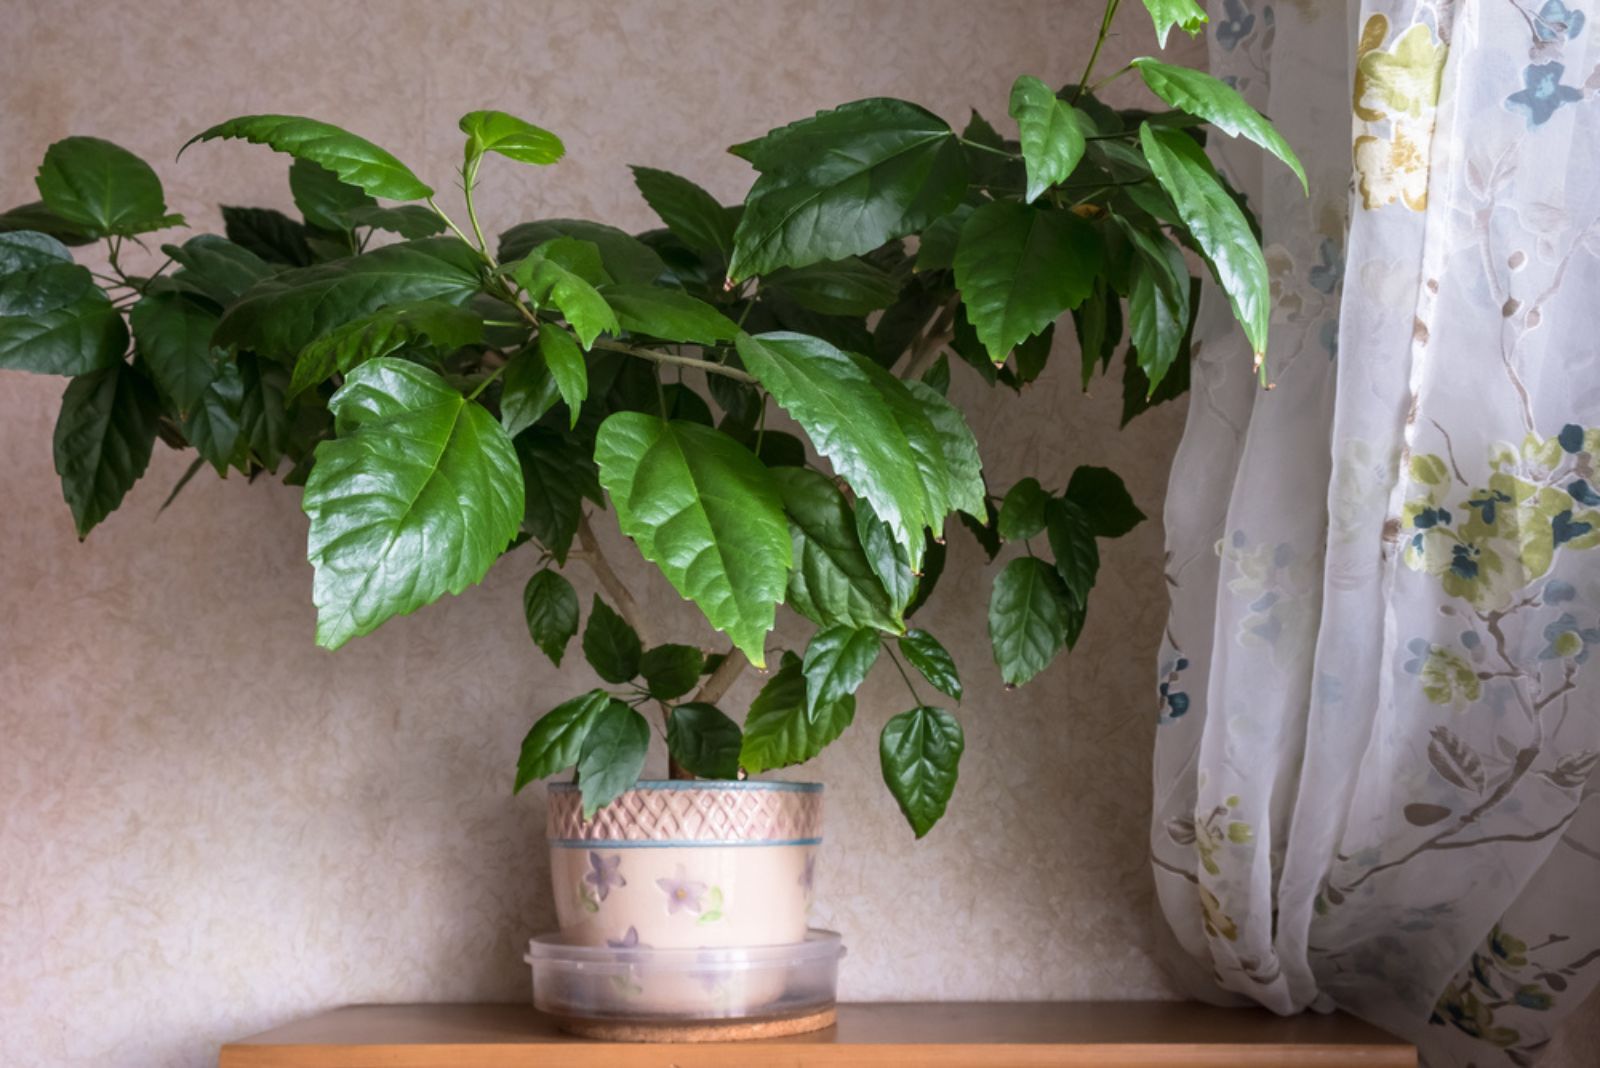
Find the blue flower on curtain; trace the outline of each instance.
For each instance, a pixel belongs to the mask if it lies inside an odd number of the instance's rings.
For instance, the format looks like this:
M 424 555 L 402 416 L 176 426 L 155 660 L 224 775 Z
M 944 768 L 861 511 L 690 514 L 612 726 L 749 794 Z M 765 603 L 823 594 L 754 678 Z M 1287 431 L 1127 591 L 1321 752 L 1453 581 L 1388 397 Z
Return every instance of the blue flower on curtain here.
M 1582 10 L 1570 10 L 1562 0 L 1548 0 L 1532 21 L 1533 32 L 1541 42 L 1552 43 L 1564 38 L 1569 39 L 1575 38 L 1583 27 L 1586 18 Z
M 1546 625 L 1543 632 L 1548 645 L 1537 654 L 1540 660 L 1564 659 L 1569 658 L 1580 664 L 1587 660 L 1593 646 L 1600 643 L 1600 628 L 1582 628 L 1571 613 L 1563 613 L 1559 618 Z
M 1223 8 L 1226 17 L 1214 23 L 1214 34 L 1217 41 L 1226 50 L 1231 52 L 1254 31 L 1256 20 L 1255 15 L 1248 10 L 1240 0 L 1224 0 Z
M 1561 63 L 1552 61 L 1546 63 L 1529 65 L 1524 72 L 1525 88 L 1508 96 L 1506 103 L 1511 109 L 1525 114 L 1530 128 L 1544 124 L 1562 104 L 1575 102 L 1582 99 L 1582 93 L 1578 88 L 1559 84 L 1566 67 Z

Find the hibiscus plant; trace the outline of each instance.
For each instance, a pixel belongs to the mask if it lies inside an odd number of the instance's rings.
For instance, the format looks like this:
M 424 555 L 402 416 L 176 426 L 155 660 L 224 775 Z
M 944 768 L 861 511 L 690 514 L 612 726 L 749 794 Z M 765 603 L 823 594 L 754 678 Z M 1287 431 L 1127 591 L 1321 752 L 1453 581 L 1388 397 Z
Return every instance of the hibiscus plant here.
M 1211 268 L 1257 353 L 1266 347 L 1267 270 L 1247 213 L 1202 152 L 1205 127 L 1254 140 L 1301 172 L 1287 144 L 1234 90 L 1201 72 L 1139 58 L 1104 81 L 1136 73 L 1170 111 L 1117 110 L 1101 102 L 1091 78 L 1117 2 L 1110 0 L 1088 68 L 1061 91 L 1024 75 L 1009 98 L 1014 139 L 975 114 L 960 132 L 917 104 L 876 97 L 822 112 L 731 148 L 759 174 L 742 205 L 725 206 L 683 176 L 635 166 L 634 183 L 664 225 L 636 236 L 597 221 L 525 221 L 489 240 L 478 220 L 479 181 L 503 160 L 547 168 L 565 153 L 556 135 L 501 111 L 462 117 L 464 219 L 440 209 L 431 186 L 384 149 L 332 125 L 299 117 L 255 114 L 214 125 L 193 140 L 244 139 L 293 156 L 287 178 L 299 219 L 272 209 L 223 207 L 224 232 L 160 244 L 167 261 L 142 274 L 124 263 L 145 235 L 180 226 L 151 167 L 110 141 L 73 136 L 49 146 L 37 176 L 39 200 L 0 215 L 0 367 L 69 376 L 54 436 L 55 463 L 80 537 L 113 511 L 145 469 L 156 440 L 197 454 L 183 481 L 204 467 L 303 486 L 319 644 L 330 649 L 481 579 L 502 553 L 538 554 L 524 604 L 531 640 L 559 666 L 580 629 L 580 602 L 562 568 L 579 559 L 598 579 L 579 645 L 603 686 L 566 701 L 534 722 L 518 760 L 515 787 L 574 767 L 590 814 L 638 780 L 655 719 L 677 776 L 731 779 L 809 760 L 852 722 L 856 690 L 882 656 L 904 675 L 912 707 L 889 720 L 879 740 L 884 779 L 919 837 L 941 816 L 955 784 L 964 735 L 956 716 L 923 700 L 924 685 L 959 703 L 963 685 L 951 654 L 912 620 L 938 584 L 952 514 L 993 560 L 1007 541 L 1029 546 L 995 573 L 987 610 L 994 657 L 1008 686 L 1027 682 L 1078 638 L 1099 561 L 1098 539 L 1120 536 L 1143 518 L 1113 472 L 1082 465 L 1064 487 L 986 485 L 977 440 L 946 394 L 953 372 L 1017 390 L 1045 372 L 1058 320 L 1070 312 L 1085 386 L 1126 342 L 1124 419 L 1183 391 L 1194 293 L 1185 251 Z M 594 533 L 611 521 L 730 644 L 716 651 L 659 640 Z M 740 726 L 717 705 L 745 663 L 770 671 Z M 816 626 L 804 650 L 773 650 L 767 641 L 781 603 Z M 1146 0 L 1163 42 L 1173 24 L 1195 33 L 1205 16 L 1190 0 Z M 103 271 L 76 264 L 67 247 L 105 242 Z

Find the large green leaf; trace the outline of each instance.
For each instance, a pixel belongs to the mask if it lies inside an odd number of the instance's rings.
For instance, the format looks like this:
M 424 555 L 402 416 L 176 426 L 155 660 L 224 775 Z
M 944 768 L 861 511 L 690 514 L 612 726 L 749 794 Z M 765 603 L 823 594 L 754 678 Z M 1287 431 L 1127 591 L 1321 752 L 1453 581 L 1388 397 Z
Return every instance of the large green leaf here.
M 616 333 L 620 330 L 615 314 L 595 285 L 611 281 L 604 269 L 598 246 L 575 238 L 557 237 L 535 248 L 524 258 L 509 266 L 508 270 L 536 306 L 554 305 L 564 315 L 587 350 L 595 339 L 601 332 Z
M 870 568 L 880 581 L 891 602 L 903 615 L 915 594 L 917 580 L 907 552 L 898 542 L 893 531 L 873 510 L 870 502 L 858 498 L 855 503 L 855 521 L 858 538 Z
M 899 282 L 888 272 L 857 257 L 821 262 L 798 268 L 786 268 L 773 272 L 763 280 L 763 288 L 779 290 L 802 307 L 827 315 L 863 316 L 893 304 L 900 292 Z
M 1208 20 L 1208 16 L 1195 0 L 1144 0 L 1144 5 L 1152 19 L 1160 47 L 1165 48 L 1169 32 L 1175 26 L 1181 29 L 1192 37 L 1198 34 Z
M 524 511 L 523 482 L 513 444 L 487 410 L 465 399 L 431 371 L 400 359 L 378 358 L 355 368 L 329 403 L 336 420 L 336 438 L 319 444 L 301 504 L 310 519 L 308 556 L 315 569 L 313 598 L 318 610 L 317 642 L 330 650 L 382 623 L 479 581 L 516 534 Z
M 617 282 L 650 284 L 669 271 L 658 253 L 633 236 L 614 226 L 586 220 L 552 219 L 514 225 L 501 235 L 497 255 L 503 264 L 522 259 L 539 246 L 555 238 L 566 237 L 591 243 L 598 248 L 606 273 Z
M 194 236 L 181 245 L 164 244 L 161 250 L 181 266 L 170 278 L 184 289 L 203 295 L 221 306 L 229 305 L 256 283 L 278 271 L 278 267 L 268 262 L 249 249 L 228 239 L 209 234 Z
M 88 269 L 66 260 L 53 260 L 9 271 L 0 268 L 0 316 L 36 317 L 73 305 L 87 297 L 91 299 L 96 286 L 93 277 Z M 56 243 L 43 235 L 32 234 L 28 236 Z M 26 235 L 14 234 L 0 237 L 15 238 Z
M 638 712 L 620 701 L 612 699 L 596 714 L 587 731 L 577 763 L 578 780 L 582 801 L 582 816 L 586 819 L 637 783 L 648 752 L 650 733 L 648 724 Z
M 136 303 L 130 312 L 130 318 L 139 352 L 160 389 L 182 413 L 188 413 L 198 402 L 216 375 L 216 364 L 210 341 L 219 316 L 208 306 L 178 291 L 148 293 Z
M 155 437 L 160 404 L 153 386 L 132 366 L 118 363 L 72 379 L 65 392 L 54 433 L 54 463 L 80 539 L 116 508 L 147 467 Z
M 521 463 L 525 490 L 524 526 L 560 563 L 564 563 L 583 514 L 583 499 L 600 497 L 593 461 L 587 448 L 571 437 L 543 427 L 533 427 L 519 434 L 514 443 Z
M 599 428 L 595 450 L 601 481 L 616 508 L 620 526 L 683 596 L 695 602 L 712 625 L 726 634 L 757 668 L 765 665 L 764 637 L 774 624 L 776 604 L 782 600 L 792 559 L 791 540 L 778 493 L 765 467 L 748 450 L 723 433 L 695 423 L 662 420 L 639 412 L 619 412 L 609 417 Z
M 963 687 L 953 658 L 940 642 L 925 630 L 911 629 L 899 639 L 898 646 L 903 656 L 934 686 L 942 692 L 960 702 L 963 695 Z
M 1210 264 L 1256 354 L 1265 353 L 1270 319 L 1270 285 L 1264 255 L 1242 211 L 1218 179 L 1215 170 L 1196 142 L 1183 131 L 1158 127 L 1144 121 L 1140 128 L 1141 143 L 1155 176 L 1172 199 L 1181 218 Z
M 423 342 L 446 353 L 483 339 L 483 324 L 477 313 L 437 299 L 392 304 L 341 325 L 314 340 L 301 351 L 294 367 L 289 392 L 291 397 L 323 381 L 336 372 L 346 373 L 365 362 Z
M 651 208 L 672 232 L 694 250 L 728 257 L 732 253 L 736 215 L 699 186 L 687 179 L 667 171 L 634 165 L 632 171 L 637 188 Z
M 907 552 L 920 555 L 924 529 L 942 522 L 941 499 L 930 494 L 919 455 L 902 426 L 900 412 L 885 399 L 892 390 L 882 387 L 866 369 L 867 364 L 816 338 L 795 333 L 769 333 L 754 337 L 741 333 L 736 345 L 746 367 L 806 432 L 815 447 L 860 496 L 869 501 Z
M 982 474 L 982 463 L 976 438 L 961 412 L 934 389 L 922 382 L 908 381 L 903 384 L 918 404 L 935 433 L 944 462 L 949 490 L 948 501 L 950 507 L 982 520 L 986 513 L 986 489 Z
M 559 668 L 567 645 L 578 630 L 579 606 L 576 594 L 570 582 L 559 572 L 547 567 L 535 572 L 524 588 L 525 618 L 532 640 Z
M 669 341 L 705 345 L 734 339 L 739 327 L 710 305 L 680 290 L 641 284 L 620 283 L 603 287 L 601 295 L 614 312 L 621 327 L 630 333 L 647 335 Z
M 35 181 L 45 206 L 58 216 L 97 235 L 129 235 L 184 224 L 181 216 L 167 214 L 162 185 L 154 171 L 141 158 L 113 143 L 99 138 L 76 136 L 57 141 L 49 147 Z
M 1172 106 L 1204 120 L 1228 136 L 1243 136 L 1276 156 L 1292 169 L 1308 193 L 1307 176 L 1301 163 L 1287 142 L 1270 122 L 1246 102 L 1234 88 L 1207 73 L 1186 67 L 1166 65 L 1146 56 L 1131 61 L 1153 93 Z
M 822 626 L 841 624 L 900 633 L 904 626 L 883 585 L 874 573 L 859 540 L 851 507 L 837 487 L 827 477 L 806 468 L 787 467 L 771 470 L 770 476 L 778 486 L 793 535 L 793 565 L 787 589 L 787 605 Z
M 713 779 L 732 780 L 738 777 L 740 751 L 742 746 L 742 733 L 738 725 L 713 705 L 704 703 L 686 703 L 673 708 L 668 723 L 668 750 L 675 761 L 696 776 Z
M 668 701 L 681 697 L 694 687 L 702 671 L 704 656 L 700 650 L 692 646 L 670 643 L 651 648 L 641 657 L 640 672 L 651 695 L 659 700 Z
M 1053 90 L 1041 80 L 1030 75 L 1021 75 L 1015 82 L 1011 91 L 1009 112 L 1019 127 L 1021 149 L 1027 173 L 1026 203 L 1032 203 L 1049 187 L 1065 180 L 1074 170 L 1084 154 L 1087 134 L 1095 132 L 1092 120 L 1058 97 Z
M 289 182 L 292 198 L 307 224 L 325 231 L 338 232 L 351 229 L 353 225 L 348 213 L 376 206 L 376 201 L 362 189 L 344 181 L 334 171 L 308 159 L 294 159 L 289 170 Z
M 957 137 L 943 119 L 913 104 L 884 97 L 858 101 L 773 131 L 732 150 L 763 172 L 750 191 L 736 234 L 730 277 L 739 280 L 786 266 L 796 267 L 868 252 L 892 239 L 917 231 L 958 204 L 967 187 L 967 168 Z
M 1014 346 L 1048 326 L 1065 311 L 1077 306 L 1089 295 L 1104 258 L 1102 242 L 1094 226 L 1072 213 L 1007 202 L 992 202 L 976 210 L 963 227 L 954 263 L 955 279 L 971 323 L 995 364 L 1003 362 Z
M 502 425 L 513 438 L 538 421 L 559 400 L 559 389 L 540 350 L 544 342 L 526 346 L 512 355 L 503 372 L 500 406 Z M 559 328 L 552 326 L 540 329 L 553 331 Z
M 583 635 L 582 646 L 585 657 L 602 680 L 615 684 L 627 683 L 639 674 L 643 651 L 640 637 L 631 625 L 597 595 L 592 600 L 590 616 Z
M 555 134 L 502 111 L 484 110 L 467 113 L 459 121 L 459 127 L 467 136 L 464 152 L 466 167 L 471 168 L 485 152 L 493 152 L 519 162 L 540 165 L 552 164 L 561 159 L 565 151 L 563 143 Z
M 779 666 L 752 702 L 745 723 L 739 764 L 750 774 L 801 763 L 814 757 L 852 723 L 856 699 L 851 694 L 819 709 L 816 716 L 808 716 L 806 710 L 806 683 L 800 657 L 785 651 Z
M 994 583 L 989 609 L 989 631 L 995 657 L 1005 684 L 1013 686 L 1025 683 L 1045 668 L 1066 643 L 1069 613 L 1068 594 L 1055 569 L 1043 561 L 1032 557 L 1020 557 L 1009 562 Z
M 950 713 L 938 708 L 921 706 L 890 718 L 880 736 L 880 761 L 884 780 L 918 838 L 925 836 L 943 815 L 957 782 L 959 761 L 964 749 L 964 737 L 959 722 Z
M 302 117 L 282 115 L 255 115 L 238 117 L 212 127 L 186 142 L 184 149 L 198 141 L 221 139 L 241 139 L 320 164 L 348 183 L 376 197 L 405 201 L 427 199 L 434 191 L 391 154 L 368 141 L 330 124 Z
M 881 640 L 877 631 L 870 629 L 860 629 L 840 625 L 819 630 L 812 637 L 804 656 L 802 668 L 806 681 L 806 711 L 808 716 L 815 721 L 820 711 L 849 695 L 853 695 L 868 675 L 880 652 Z
M 1074 470 L 1065 493 L 1066 499 L 1074 502 L 1086 511 L 1094 536 L 1114 538 L 1127 534 L 1147 517 L 1135 504 L 1122 479 L 1106 467 L 1080 466 Z
M 283 363 L 294 360 L 311 341 L 341 325 L 399 303 L 433 300 L 456 305 L 464 304 L 479 291 L 479 261 L 470 248 L 454 238 L 432 238 L 382 247 L 353 258 L 282 272 L 255 285 L 223 315 L 215 340 L 218 345 L 237 345 Z
M 1086 606 L 1088 595 L 1096 579 L 1099 566 L 1099 558 L 1093 525 L 1086 510 L 1073 500 L 1056 498 L 1047 505 L 1047 534 L 1057 571 L 1073 600 L 1073 606 L 1080 611 Z
M 127 348 L 128 334 L 124 321 L 102 290 L 92 287 L 72 303 L 39 314 L 27 315 L 0 315 L 0 369 L 67 375 L 87 374 L 119 363 Z
M 596 716 L 613 701 L 606 691 L 597 689 L 563 703 L 540 718 L 524 739 L 519 757 L 515 788 L 517 793 L 529 783 L 556 773 L 576 764 L 582 751 L 584 741 Z

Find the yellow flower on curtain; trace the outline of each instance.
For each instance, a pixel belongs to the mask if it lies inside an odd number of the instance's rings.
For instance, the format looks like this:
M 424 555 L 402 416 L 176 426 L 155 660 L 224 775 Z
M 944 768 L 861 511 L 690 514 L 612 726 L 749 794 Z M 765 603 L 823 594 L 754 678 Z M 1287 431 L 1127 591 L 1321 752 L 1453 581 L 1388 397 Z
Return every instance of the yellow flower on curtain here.
M 1429 161 L 1434 119 L 1447 50 L 1426 24 L 1416 23 L 1397 36 L 1388 48 L 1383 47 L 1389 32 L 1388 19 L 1377 13 L 1365 22 L 1358 47 L 1352 111 L 1366 128 L 1354 141 L 1354 161 L 1364 208 L 1371 210 L 1399 202 L 1415 212 L 1426 209 Z
M 1370 210 L 1400 201 L 1413 211 L 1425 211 L 1427 201 L 1428 159 L 1423 147 L 1431 136 L 1431 127 L 1421 131 L 1421 142 L 1402 125 L 1396 123 L 1391 140 L 1369 135 L 1357 137 L 1354 144 L 1355 163 L 1364 207 Z

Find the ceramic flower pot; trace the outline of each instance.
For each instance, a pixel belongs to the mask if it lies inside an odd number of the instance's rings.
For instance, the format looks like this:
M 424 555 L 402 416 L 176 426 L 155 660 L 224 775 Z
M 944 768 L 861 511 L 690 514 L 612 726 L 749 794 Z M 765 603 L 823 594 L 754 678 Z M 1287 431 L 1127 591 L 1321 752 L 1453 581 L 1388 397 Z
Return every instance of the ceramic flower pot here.
M 757 781 L 642 781 L 587 820 L 582 819 L 580 793 L 573 783 L 549 786 L 548 829 L 555 903 L 562 935 L 574 944 L 617 949 L 686 949 L 787 945 L 805 941 L 822 820 L 822 787 L 818 784 Z

